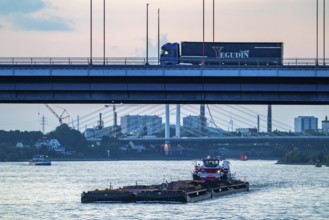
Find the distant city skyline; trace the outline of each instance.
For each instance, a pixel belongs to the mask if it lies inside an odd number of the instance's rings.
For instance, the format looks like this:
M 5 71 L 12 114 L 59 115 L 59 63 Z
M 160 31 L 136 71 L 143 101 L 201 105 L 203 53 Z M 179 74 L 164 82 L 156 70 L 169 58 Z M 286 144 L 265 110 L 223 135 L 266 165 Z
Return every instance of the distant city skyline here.
M 0 104 L 1 118 L 0 130 L 13 130 L 42 131 L 42 117 L 45 116 L 46 120 L 45 128 L 46 134 L 59 126 L 59 122 L 55 115 L 42 104 Z M 216 125 L 224 130 L 228 130 L 230 119 L 234 124 L 234 130 L 237 128 L 257 128 L 257 113 L 261 116 L 260 124 L 261 132 L 266 132 L 267 126 L 266 115 L 267 117 L 267 105 L 208 105 Z M 84 131 L 85 128 L 91 128 L 96 127 L 99 119 L 99 113 L 103 113 L 104 126 L 113 126 L 113 115 L 111 103 L 107 109 L 104 104 L 56 104 L 50 106 L 59 114 L 63 113 L 61 108 L 65 108 L 71 117 L 62 121 L 77 128 L 77 121 L 78 114 L 80 119 L 80 131 Z M 273 123 L 272 130 L 289 131 L 294 131 L 294 121 L 297 116 L 313 116 L 318 118 L 318 127 L 321 128 L 321 122 L 329 113 L 329 106 L 313 106 L 297 105 L 293 106 L 285 105 L 272 105 L 272 111 Z M 120 125 L 120 118 L 125 115 L 158 115 L 163 118 L 161 122 L 165 122 L 164 118 L 165 106 L 161 105 L 124 104 L 122 105 L 117 105 L 118 122 Z M 191 115 L 198 115 L 199 111 L 199 105 L 183 105 L 181 111 L 181 126 L 183 122 L 182 118 Z M 175 124 L 176 110 L 176 104 L 170 105 L 171 124 Z M 206 107 L 206 116 L 209 121 L 212 120 Z M 12 112 L 4 116 L 3 112 Z M 213 123 L 209 123 L 210 126 L 215 127 Z M 13 109 L 18 114 L 13 114 Z
M 0 57 L 89 57 L 89 32 L 90 28 L 89 17 L 90 0 L 0 0 Z M 304 0 L 240 0 L 222 1 L 216 0 L 215 40 L 227 42 L 284 42 L 284 58 L 316 58 L 316 1 Z M 108 57 L 145 57 L 146 3 L 149 3 L 149 19 L 150 57 L 157 57 L 157 9 L 161 9 L 161 44 L 168 42 L 193 41 L 202 41 L 202 0 L 181 1 L 167 0 L 134 0 L 106 1 L 106 53 Z M 51 131 L 58 125 L 58 121 L 50 112 L 39 105 L 25 104 L 0 104 L 0 130 L 41 130 L 40 119 L 44 114 L 47 118 L 46 131 Z M 328 105 L 314 106 L 273 106 L 273 118 L 286 124 L 293 128 L 294 117 L 301 116 L 316 116 L 321 122 L 329 112 Z M 93 56 L 102 58 L 103 52 L 103 0 L 93 0 Z M 73 117 L 87 114 L 104 105 L 75 105 L 62 104 Z M 212 1 L 205 0 L 206 6 L 205 41 L 212 41 Z M 323 1 L 319 0 L 319 57 L 322 58 L 323 34 L 322 5 Z M 266 115 L 266 105 L 262 106 L 250 106 L 255 111 Z M 326 43 L 326 51 L 329 51 L 329 43 Z M 326 24 L 329 24 L 327 15 Z

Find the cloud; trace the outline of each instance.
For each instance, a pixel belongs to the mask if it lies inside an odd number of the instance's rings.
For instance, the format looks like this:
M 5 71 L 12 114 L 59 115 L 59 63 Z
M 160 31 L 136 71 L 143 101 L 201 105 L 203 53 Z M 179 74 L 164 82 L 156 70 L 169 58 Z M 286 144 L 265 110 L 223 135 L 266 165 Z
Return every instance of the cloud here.
M 155 41 L 151 39 L 149 39 L 149 57 L 152 58 L 157 58 L 158 51 L 158 47 L 157 40 Z M 146 49 L 144 48 L 136 48 L 135 51 L 135 55 L 139 57 L 142 57 L 146 56 Z M 168 34 L 160 34 L 160 48 L 161 50 L 161 46 L 169 42 L 168 39 Z
M 44 0 L 0 0 L 0 16 L 4 18 L 10 25 L 14 29 L 29 31 L 36 31 L 34 30 L 43 31 L 68 31 L 72 29 L 70 22 L 63 19 L 46 11 L 46 9 L 50 9 L 53 7 L 49 4 L 44 2 Z
M 20 30 L 24 30 L 31 31 L 35 30 L 42 31 L 68 31 L 72 29 L 68 22 L 57 16 L 49 15 L 46 17 L 38 17 L 27 15 L 16 15 L 11 21 L 14 28 Z
M 17 13 L 21 14 L 30 13 L 36 12 L 45 8 L 46 8 L 47 4 L 42 0 L 0 0 L 0 15 L 17 14 Z

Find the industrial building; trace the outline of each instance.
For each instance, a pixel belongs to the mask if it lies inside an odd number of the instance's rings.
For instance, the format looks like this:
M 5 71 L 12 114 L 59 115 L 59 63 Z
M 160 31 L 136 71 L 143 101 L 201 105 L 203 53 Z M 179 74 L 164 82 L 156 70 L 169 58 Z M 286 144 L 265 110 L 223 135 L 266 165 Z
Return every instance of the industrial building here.
M 329 134 L 329 121 L 327 116 L 326 115 L 325 120 L 322 121 L 322 132 L 326 134 Z

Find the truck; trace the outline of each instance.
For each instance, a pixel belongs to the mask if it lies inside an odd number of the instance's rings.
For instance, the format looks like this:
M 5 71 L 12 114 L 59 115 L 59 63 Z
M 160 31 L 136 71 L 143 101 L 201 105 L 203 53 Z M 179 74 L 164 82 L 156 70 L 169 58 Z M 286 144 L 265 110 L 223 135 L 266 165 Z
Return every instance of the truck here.
M 233 66 L 237 65 L 242 66 L 249 66 L 247 65 L 256 66 L 282 65 L 283 53 L 283 42 L 188 42 L 177 43 L 166 43 L 161 47 L 160 64 L 163 65 L 208 65 Z

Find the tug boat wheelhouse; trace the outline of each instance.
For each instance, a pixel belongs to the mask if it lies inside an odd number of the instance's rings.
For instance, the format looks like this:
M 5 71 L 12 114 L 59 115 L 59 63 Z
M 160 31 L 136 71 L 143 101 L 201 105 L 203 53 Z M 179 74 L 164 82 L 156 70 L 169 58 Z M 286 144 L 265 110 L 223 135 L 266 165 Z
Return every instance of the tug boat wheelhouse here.
M 217 157 L 213 158 L 209 156 L 208 156 L 195 164 L 194 169 L 192 175 L 193 180 L 197 180 L 208 181 L 206 180 L 214 181 L 225 180 L 229 179 L 229 180 L 233 178 L 230 171 L 230 165 L 229 161 L 226 160 L 222 161 Z

